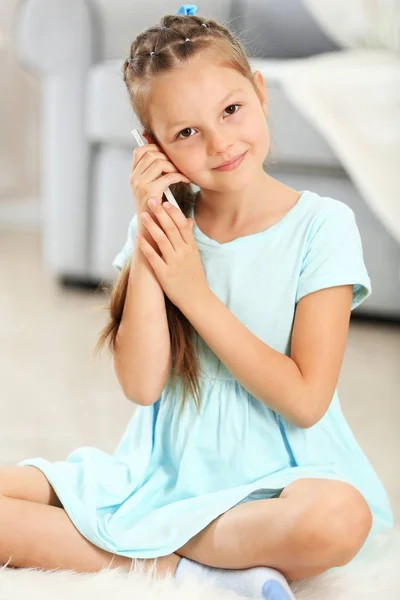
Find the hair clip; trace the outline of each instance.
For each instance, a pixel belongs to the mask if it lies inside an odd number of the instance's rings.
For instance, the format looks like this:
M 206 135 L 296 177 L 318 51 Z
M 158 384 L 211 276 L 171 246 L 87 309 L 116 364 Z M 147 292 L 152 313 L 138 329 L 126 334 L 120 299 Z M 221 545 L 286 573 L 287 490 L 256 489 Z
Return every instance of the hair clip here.
M 197 9 L 197 5 L 184 4 L 177 10 L 175 14 L 181 14 L 190 16 L 195 15 L 196 15 Z

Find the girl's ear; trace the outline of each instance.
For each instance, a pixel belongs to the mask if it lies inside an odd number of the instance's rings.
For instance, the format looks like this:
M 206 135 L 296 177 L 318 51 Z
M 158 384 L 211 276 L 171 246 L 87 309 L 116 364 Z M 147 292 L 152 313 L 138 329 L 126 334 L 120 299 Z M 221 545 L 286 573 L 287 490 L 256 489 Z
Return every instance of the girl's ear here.
M 149 144 L 154 143 L 154 141 L 152 137 L 144 131 L 143 130 L 142 135 L 146 140 Z

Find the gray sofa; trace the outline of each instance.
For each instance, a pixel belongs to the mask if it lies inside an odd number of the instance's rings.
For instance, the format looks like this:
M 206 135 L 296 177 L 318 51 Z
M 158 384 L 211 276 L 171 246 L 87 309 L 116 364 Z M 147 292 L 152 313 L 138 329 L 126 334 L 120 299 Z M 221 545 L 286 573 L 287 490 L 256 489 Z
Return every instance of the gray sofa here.
M 128 224 L 134 211 L 129 180 L 134 142 L 130 132 L 138 123 L 131 110 L 121 73 L 122 62 L 127 55 L 131 40 L 144 28 L 157 22 L 163 13 L 176 13 L 179 3 L 169 0 L 136 1 L 128 0 L 24 0 L 19 4 L 14 23 L 15 50 L 23 66 L 39 78 L 42 84 L 41 143 L 43 260 L 47 269 L 62 281 L 94 284 L 113 280 L 116 274 L 111 262 L 125 242 Z M 365 261 L 372 281 L 373 293 L 355 312 L 360 315 L 394 319 L 400 319 L 400 247 L 371 212 L 328 144 L 294 107 L 281 89 L 276 71 L 284 61 L 320 53 L 341 50 L 321 30 L 300 0 L 217 0 L 203 0 L 198 7 L 198 14 L 215 18 L 239 33 L 251 59 L 252 68 L 263 72 L 268 90 L 272 147 L 269 159 L 271 174 L 298 190 L 310 189 L 346 202 L 355 212 L 363 243 Z

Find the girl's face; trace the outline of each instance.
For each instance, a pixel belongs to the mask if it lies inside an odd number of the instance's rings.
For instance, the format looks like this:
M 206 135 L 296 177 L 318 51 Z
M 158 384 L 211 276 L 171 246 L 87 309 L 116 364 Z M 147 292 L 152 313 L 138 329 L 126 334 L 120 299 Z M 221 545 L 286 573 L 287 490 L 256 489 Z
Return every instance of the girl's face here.
M 266 121 L 267 107 L 264 79 L 259 70 L 254 73 L 254 81 L 259 92 L 258 96 L 249 80 L 233 69 L 222 67 L 203 53 L 177 69 L 172 73 L 158 76 L 152 86 L 150 115 L 152 130 L 158 139 L 158 144 L 174 165 L 196 185 L 202 188 L 220 192 L 236 191 L 247 186 L 263 169 L 262 165 L 268 153 L 270 140 Z M 214 168 L 244 153 L 246 157 L 236 169 L 228 171 L 219 171 Z

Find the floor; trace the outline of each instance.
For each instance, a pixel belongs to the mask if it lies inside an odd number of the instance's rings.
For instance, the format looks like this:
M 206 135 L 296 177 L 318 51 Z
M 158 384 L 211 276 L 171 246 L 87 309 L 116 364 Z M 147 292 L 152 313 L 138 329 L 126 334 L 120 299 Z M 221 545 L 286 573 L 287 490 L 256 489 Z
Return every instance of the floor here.
M 62 460 L 75 448 L 81 446 L 95 446 L 112 453 L 135 407 L 122 394 L 113 370 L 111 356 L 106 349 L 98 359 L 92 356 L 97 337 L 106 320 L 105 298 L 101 293 L 63 289 L 41 266 L 39 234 L 34 232 L 8 232 L 0 231 L 0 339 L 0 376 L 2 417 L 0 423 L 0 464 L 11 464 L 28 457 L 42 456 L 52 460 Z M 400 480 L 396 460 L 400 455 L 400 325 L 355 320 L 351 323 L 346 353 L 338 386 L 344 412 L 359 442 L 388 490 L 397 523 L 400 518 Z

